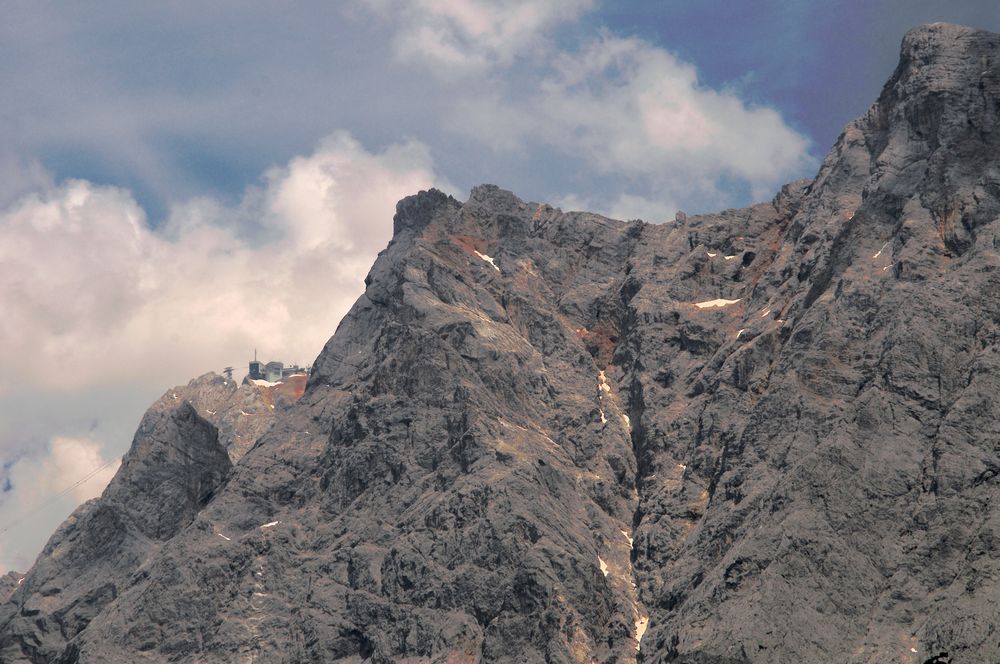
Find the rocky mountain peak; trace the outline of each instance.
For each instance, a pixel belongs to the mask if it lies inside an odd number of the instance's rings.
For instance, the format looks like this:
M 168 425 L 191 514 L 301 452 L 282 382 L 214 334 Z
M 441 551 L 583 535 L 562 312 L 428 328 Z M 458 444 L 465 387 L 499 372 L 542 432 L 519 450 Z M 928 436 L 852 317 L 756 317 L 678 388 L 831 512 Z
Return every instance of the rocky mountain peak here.
M 103 497 L 82 507 L 61 527 L 21 586 L 0 607 L 0 662 L 204 661 L 500 662 L 740 664 L 846 662 L 856 664 L 1000 661 L 1000 488 L 996 441 L 1000 439 L 1000 174 L 997 170 L 995 35 L 935 24 L 907 34 L 899 67 L 868 114 L 847 126 L 814 180 L 788 184 L 771 202 L 653 225 L 529 203 L 494 185 L 476 187 L 465 204 L 433 189 L 398 204 L 394 239 L 373 265 L 363 294 L 318 356 L 303 397 L 275 411 L 232 467 L 214 425 L 198 414 L 224 403 L 237 426 L 236 399 L 269 399 L 251 384 L 235 389 L 210 375 L 169 393 L 150 410 L 120 471 Z
M 393 233 L 394 237 L 406 231 L 418 233 L 427 225 L 438 212 L 450 206 L 457 207 L 460 203 L 449 195 L 434 188 L 404 198 L 397 203 L 396 210 L 393 220 Z
M 899 64 L 876 102 L 864 117 L 851 125 L 864 133 L 874 165 L 874 175 L 908 175 L 915 163 L 928 158 L 940 150 L 949 150 L 949 159 L 939 154 L 938 161 L 949 161 L 952 168 L 964 169 L 971 175 L 985 160 L 995 164 L 995 152 L 976 150 L 983 140 L 992 147 L 996 144 L 997 107 L 1000 102 L 1000 35 L 950 24 L 938 23 L 918 27 L 907 33 L 903 40 Z M 942 173 L 933 171 L 930 180 L 940 180 Z
M 104 502 L 119 505 L 143 535 L 152 539 L 162 540 L 171 538 L 201 510 L 227 475 L 232 465 L 225 449 L 219 442 L 217 429 L 207 420 L 201 417 L 191 404 L 184 402 L 170 410 L 150 410 L 142 420 L 132 446 L 123 459 L 121 468 L 101 498 Z

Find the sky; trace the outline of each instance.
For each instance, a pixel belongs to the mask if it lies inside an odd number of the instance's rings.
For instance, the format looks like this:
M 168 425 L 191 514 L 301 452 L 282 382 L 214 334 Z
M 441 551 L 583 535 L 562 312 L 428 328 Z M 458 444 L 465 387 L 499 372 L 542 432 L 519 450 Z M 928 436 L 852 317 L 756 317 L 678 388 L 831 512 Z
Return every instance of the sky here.
M 360 0 L 284 3 L 217 1 L 58 3 L 0 1 L 0 323 L 0 572 L 27 569 L 55 527 L 81 502 L 101 494 L 146 407 L 172 386 L 229 365 L 243 371 L 255 347 L 265 360 L 310 364 L 359 294 L 371 262 L 390 239 L 395 201 L 432 185 L 463 199 L 474 184 L 490 182 L 512 190 L 524 199 L 650 222 L 768 200 L 784 182 L 812 175 L 846 123 L 865 112 L 896 65 L 901 36 L 916 24 L 944 20 L 1000 32 L 1000 8 L 994 0 L 745 1 L 471 0 Z

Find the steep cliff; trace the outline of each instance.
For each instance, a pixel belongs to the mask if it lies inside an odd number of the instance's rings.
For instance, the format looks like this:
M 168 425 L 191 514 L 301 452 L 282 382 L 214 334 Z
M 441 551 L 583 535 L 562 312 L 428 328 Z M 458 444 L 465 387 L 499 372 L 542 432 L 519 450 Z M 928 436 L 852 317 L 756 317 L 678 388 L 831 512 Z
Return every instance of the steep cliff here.
M 366 279 L 367 288 L 316 360 L 303 398 L 276 413 L 231 469 L 213 427 L 187 405 L 152 410 L 118 476 L 101 498 L 82 507 L 59 531 L 0 612 L 0 660 L 84 662 L 242 661 L 827 663 L 1000 661 L 1000 346 L 1000 65 L 1000 35 L 936 23 L 907 33 L 898 67 L 869 113 L 846 128 L 814 180 L 788 184 L 771 203 L 652 226 L 526 203 L 493 186 L 476 187 L 465 204 L 434 190 L 406 198 L 397 205 L 393 239 Z M 201 462 L 182 463 L 168 452 L 178 446 Z

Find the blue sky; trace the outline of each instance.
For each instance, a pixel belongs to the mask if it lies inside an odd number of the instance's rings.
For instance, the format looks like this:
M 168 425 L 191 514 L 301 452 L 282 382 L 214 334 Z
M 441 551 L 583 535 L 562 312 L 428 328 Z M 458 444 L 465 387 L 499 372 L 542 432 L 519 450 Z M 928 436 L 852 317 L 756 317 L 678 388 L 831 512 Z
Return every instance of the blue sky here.
M 527 199 L 658 222 L 683 209 L 690 214 L 769 199 L 784 181 L 810 176 L 845 124 L 866 111 L 895 65 L 901 36 L 911 26 L 941 19 L 1000 32 L 1000 8 L 995 1 L 778 2 L 549 0 L 362 0 L 271 4 L 242 1 L 147 3 L 107 0 L 99 3 L 6 3 L 0 31 L 0 245 L 0 345 L 8 352 L 0 395 L 0 527 L 28 511 L 38 515 L 0 541 L 0 570 L 27 566 L 48 535 L 79 501 L 100 492 L 108 473 L 58 501 L 49 500 L 59 489 L 125 450 L 145 406 L 172 385 L 227 365 L 244 366 L 253 347 L 286 362 L 310 363 L 357 295 L 370 262 L 389 239 L 394 201 L 423 187 L 438 186 L 463 199 L 472 185 L 493 181 Z
M 528 89 L 544 64 L 526 56 L 471 78 L 436 76 L 440 62 L 426 67 L 393 57 L 393 22 L 364 4 L 299 3 L 296 11 L 230 2 L 214 3 L 212 10 L 190 1 L 150 8 L 125 2 L 103 2 L 98 7 L 32 3 L 9 8 L 0 43 L 0 81 L 8 91 L 2 115 L 5 159 L 37 160 L 58 179 L 76 177 L 129 188 L 156 222 L 165 216 L 172 201 L 206 193 L 232 202 L 269 167 L 308 151 L 322 136 L 345 128 L 372 150 L 411 137 L 431 146 L 435 162 L 461 191 L 480 181 L 496 181 L 534 199 L 589 194 L 591 200 L 629 190 L 649 196 L 647 189 L 609 176 L 574 175 L 559 150 L 504 154 L 448 130 L 448 102 L 466 90 L 498 83 L 514 96 Z M 1000 30 L 1000 8 L 990 2 L 707 2 L 564 3 L 569 20 L 548 22 L 543 29 L 559 47 L 573 53 L 600 31 L 643 39 L 695 66 L 702 86 L 733 91 L 746 102 L 775 108 L 789 126 L 807 138 L 812 164 L 801 164 L 802 175 L 822 156 L 846 122 L 865 111 L 894 65 L 900 36 L 908 27 L 930 20 L 947 20 Z M 678 205 L 698 210 L 747 201 L 701 194 L 672 196 Z

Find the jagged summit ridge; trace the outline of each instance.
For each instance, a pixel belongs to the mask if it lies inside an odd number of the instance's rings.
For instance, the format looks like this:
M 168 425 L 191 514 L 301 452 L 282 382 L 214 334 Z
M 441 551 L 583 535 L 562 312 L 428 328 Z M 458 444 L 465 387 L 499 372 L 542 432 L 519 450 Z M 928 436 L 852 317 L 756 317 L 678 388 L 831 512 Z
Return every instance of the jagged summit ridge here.
M 847 127 L 813 181 L 788 184 L 772 202 L 657 226 L 562 211 L 484 184 L 463 203 L 435 190 L 405 198 L 397 208 L 394 239 L 372 267 L 362 296 L 318 357 L 301 400 L 280 411 L 201 505 L 150 547 L 131 548 L 129 571 L 101 567 L 72 536 L 87 515 L 132 501 L 97 501 L 67 523 L 0 612 L 0 661 L 178 661 L 677 662 L 692 664 L 999 661 L 1000 489 L 996 442 L 1000 437 L 1000 232 L 995 124 L 1000 81 L 992 76 L 997 35 L 934 24 L 907 34 L 899 67 L 870 112 Z M 204 420 L 167 399 L 151 412 L 165 424 L 162 440 L 227 463 Z M 189 394 L 229 400 L 208 376 Z

